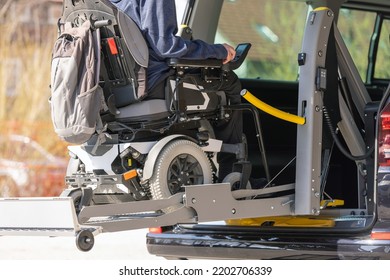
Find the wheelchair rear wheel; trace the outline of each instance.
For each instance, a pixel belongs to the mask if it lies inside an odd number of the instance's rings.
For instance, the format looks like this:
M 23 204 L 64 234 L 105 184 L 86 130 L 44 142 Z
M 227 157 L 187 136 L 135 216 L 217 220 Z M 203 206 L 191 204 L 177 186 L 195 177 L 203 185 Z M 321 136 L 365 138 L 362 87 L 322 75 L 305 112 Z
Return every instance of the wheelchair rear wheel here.
M 212 183 L 212 170 L 210 160 L 202 149 L 195 143 L 188 140 L 181 139 L 173 141 L 165 146 L 161 151 L 156 162 L 153 176 L 150 180 L 150 190 L 153 199 L 162 199 L 167 198 L 179 192 L 184 192 L 184 186 L 193 185 Z

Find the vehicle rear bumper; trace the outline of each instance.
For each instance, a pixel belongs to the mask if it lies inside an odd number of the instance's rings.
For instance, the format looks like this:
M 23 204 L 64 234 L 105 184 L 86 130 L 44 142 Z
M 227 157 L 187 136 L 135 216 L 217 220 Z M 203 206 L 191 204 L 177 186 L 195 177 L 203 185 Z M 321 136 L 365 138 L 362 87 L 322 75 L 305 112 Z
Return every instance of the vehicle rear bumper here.
M 315 260 L 332 259 L 390 259 L 390 240 L 372 240 L 369 235 L 329 237 L 315 234 L 311 235 L 307 234 L 298 238 L 291 234 L 284 233 L 279 235 L 274 233 L 270 234 L 240 233 L 205 232 L 202 234 L 199 232 L 181 232 L 167 231 L 161 234 L 153 234 L 149 233 L 147 236 L 147 248 L 150 254 L 164 257 L 168 259 L 270 259 L 311 259 Z

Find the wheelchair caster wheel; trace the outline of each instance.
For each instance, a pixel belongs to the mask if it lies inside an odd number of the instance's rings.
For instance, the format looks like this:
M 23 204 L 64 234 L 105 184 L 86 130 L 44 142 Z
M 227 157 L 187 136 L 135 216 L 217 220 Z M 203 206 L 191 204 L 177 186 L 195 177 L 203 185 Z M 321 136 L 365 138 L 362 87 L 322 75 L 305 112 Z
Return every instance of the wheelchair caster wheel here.
M 223 179 L 223 183 L 230 183 L 232 187 L 232 191 L 242 189 L 251 189 L 251 183 L 248 181 L 246 186 L 245 187 L 241 187 L 240 185 L 241 177 L 241 173 L 237 172 L 234 172 L 229 174 Z
M 241 189 L 251 189 L 251 184 L 248 180 L 246 187 L 244 188 L 240 186 L 241 177 L 241 173 L 237 172 L 234 172 L 229 174 L 223 179 L 223 183 L 230 183 L 231 187 L 232 192 L 233 191 Z M 246 198 L 242 198 L 237 200 L 247 200 L 252 198 L 248 197 Z
M 94 245 L 94 237 L 91 231 L 87 230 L 82 230 L 77 234 L 76 239 L 76 244 L 77 248 L 81 251 L 86 252 L 92 249 Z

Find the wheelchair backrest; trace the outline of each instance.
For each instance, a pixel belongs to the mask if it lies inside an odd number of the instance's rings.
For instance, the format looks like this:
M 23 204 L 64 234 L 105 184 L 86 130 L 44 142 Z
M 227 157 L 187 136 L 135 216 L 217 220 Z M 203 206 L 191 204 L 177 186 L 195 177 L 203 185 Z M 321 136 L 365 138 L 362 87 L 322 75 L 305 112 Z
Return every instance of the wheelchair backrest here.
M 100 33 L 101 51 L 101 60 L 100 79 L 106 101 L 111 113 L 115 116 L 116 120 L 127 122 L 134 119 L 138 121 L 145 115 L 134 109 L 146 95 L 147 82 L 146 73 L 149 60 L 149 50 L 144 37 L 136 23 L 127 15 L 107 0 L 63 0 L 63 13 L 59 23 L 59 31 L 66 23 L 75 26 L 79 26 L 86 21 L 91 21 L 95 28 Z M 217 109 L 225 98 L 223 92 L 203 92 L 198 89 L 194 90 L 193 86 L 180 84 L 180 89 L 172 90 L 170 81 L 165 90 L 166 104 L 156 111 L 166 111 L 170 114 L 175 114 L 183 116 L 183 111 L 185 114 L 196 115 L 209 114 Z M 199 63 L 198 67 L 214 68 L 215 64 L 210 66 L 205 61 L 205 66 Z M 171 79 L 176 80 L 176 72 Z M 169 65 L 173 68 L 178 69 L 176 65 Z M 189 68 L 185 65 L 184 69 Z
M 109 0 L 64 0 L 62 16 L 58 23 L 60 33 L 62 28 L 66 24 L 71 24 L 74 26 L 79 26 L 84 22 L 89 20 L 96 30 L 99 29 L 101 40 L 101 54 L 102 60 L 100 74 L 101 84 L 103 88 L 105 97 L 109 107 L 121 108 L 138 101 L 143 98 L 146 92 L 146 69 L 148 65 L 149 54 L 147 45 L 143 36 L 138 27 L 131 18 L 118 9 Z

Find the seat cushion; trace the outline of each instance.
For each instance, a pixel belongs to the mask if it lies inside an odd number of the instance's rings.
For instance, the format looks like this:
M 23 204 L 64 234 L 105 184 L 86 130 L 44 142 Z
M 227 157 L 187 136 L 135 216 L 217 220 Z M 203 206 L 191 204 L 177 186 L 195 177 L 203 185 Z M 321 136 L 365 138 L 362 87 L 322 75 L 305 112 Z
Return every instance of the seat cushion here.
M 145 100 L 141 102 L 136 103 L 120 108 L 119 109 L 120 113 L 115 116 L 116 120 L 120 122 L 139 122 L 152 121 L 167 118 L 170 114 L 165 100 L 159 99 L 154 99 L 150 100 Z

